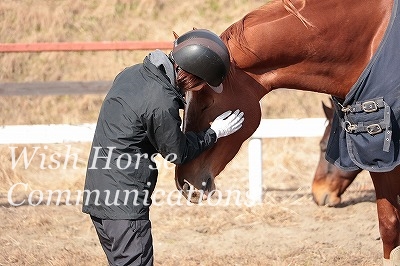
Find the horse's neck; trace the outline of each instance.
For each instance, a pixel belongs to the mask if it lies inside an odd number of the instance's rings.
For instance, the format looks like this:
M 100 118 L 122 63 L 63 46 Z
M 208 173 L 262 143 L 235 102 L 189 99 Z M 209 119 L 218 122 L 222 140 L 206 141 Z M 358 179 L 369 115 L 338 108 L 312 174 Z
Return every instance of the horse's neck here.
M 344 98 L 367 64 L 376 50 L 382 38 L 390 17 L 393 0 L 366 0 L 362 2 L 353 0 L 331 1 L 309 0 L 301 7 L 302 1 L 294 3 L 300 12 L 313 26 L 306 27 L 299 19 L 288 13 L 280 2 L 274 2 L 250 13 L 227 30 L 231 35 L 226 40 L 237 68 L 246 72 L 265 88 L 265 94 L 274 89 L 281 88 L 287 88 L 305 90 L 325 93 Z

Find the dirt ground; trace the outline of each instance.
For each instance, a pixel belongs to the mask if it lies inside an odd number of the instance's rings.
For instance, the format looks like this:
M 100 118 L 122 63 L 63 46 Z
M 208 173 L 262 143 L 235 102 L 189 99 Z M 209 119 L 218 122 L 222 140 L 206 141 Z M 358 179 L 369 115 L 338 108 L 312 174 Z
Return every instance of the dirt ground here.
M 155 265 L 375 265 L 381 265 L 382 247 L 378 229 L 374 190 L 368 174 L 362 172 L 344 194 L 342 203 L 338 208 L 319 207 L 314 204 L 311 194 L 311 182 L 318 159 L 318 138 L 279 138 L 263 140 L 263 203 L 248 207 L 245 195 L 248 189 L 248 158 L 247 141 L 243 144 L 242 149 L 215 181 L 221 193 L 213 199 L 200 205 L 190 205 L 180 198 L 173 181 L 173 169 L 168 165 L 162 164 L 151 213 L 153 228 Z M 90 143 L 73 143 L 69 144 L 35 145 L 6 145 L 0 146 L 0 178 L 1 182 L 0 199 L 1 208 L 0 265 L 106 265 L 106 260 L 89 217 L 81 212 L 81 204 L 78 192 L 83 190 L 84 175 Z M 64 168 L 52 169 L 42 166 L 51 164 L 49 155 L 56 153 L 64 154 L 68 149 L 79 157 L 75 164 L 70 159 Z M 12 152 L 14 148 L 16 156 L 26 149 L 28 157 L 33 159 L 26 170 L 21 159 L 12 170 Z M 48 190 L 54 191 L 71 191 L 70 199 L 64 193 L 59 200 L 56 194 L 49 195 Z M 286 92 L 271 95 L 269 103 L 278 102 L 278 98 L 286 97 Z M 297 98 L 308 98 L 311 102 L 319 98 L 310 99 L 308 94 L 299 94 L 293 99 L 294 107 Z M 227 198 L 229 191 L 239 190 L 240 197 Z M 66 155 L 59 158 L 62 166 Z M 24 203 L 15 208 L 9 203 L 17 204 Z M 39 150 L 33 157 L 34 146 Z
M 165 206 L 152 209 L 152 215 L 155 256 L 155 265 L 380 265 L 381 247 L 376 221 L 375 207 L 372 192 L 351 192 L 348 198 L 347 205 L 337 209 L 319 208 L 314 205 L 306 188 L 302 190 L 272 190 L 267 192 L 267 198 L 262 205 L 250 208 L 240 207 L 190 207 L 186 206 L 174 207 Z M 1 207 L 2 219 L 0 243 L 1 244 L 0 265 L 106 265 L 106 261 L 88 217 L 80 212 L 80 206 L 41 206 L 35 207 L 24 206 L 16 208 Z

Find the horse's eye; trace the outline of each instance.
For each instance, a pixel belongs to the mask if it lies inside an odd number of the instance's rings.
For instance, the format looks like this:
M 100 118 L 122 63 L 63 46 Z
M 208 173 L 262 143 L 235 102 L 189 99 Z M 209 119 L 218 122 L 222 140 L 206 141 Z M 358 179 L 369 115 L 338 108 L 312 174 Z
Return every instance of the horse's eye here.
M 209 106 L 210 105 L 206 105 L 202 107 L 201 110 L 202 112 L 206 110 Z
M 213 105 L 214 101 L 208 101 L 210 102 L 205 102 L 201 109 L 201 112 L 203 112 L 207 109 Z

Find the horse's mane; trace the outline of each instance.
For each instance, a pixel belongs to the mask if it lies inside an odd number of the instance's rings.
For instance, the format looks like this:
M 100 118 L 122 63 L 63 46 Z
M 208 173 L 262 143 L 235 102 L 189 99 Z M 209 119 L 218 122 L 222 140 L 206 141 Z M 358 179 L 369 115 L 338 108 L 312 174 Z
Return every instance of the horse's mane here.
M 247 25 L 262 23 L 266 21 L 264 20 L 257 19 L 261 17 L 265 17 L 265 13 L 270 11 L 267 7 L 273 2 L 275 2 L 279 0 L 276 0 L 269 3 L 258 8 L 247 14 L 240 20 L 233 24 L 224 31 L 220 36 L 224 43 L 227 44 L 230 39 L 234 39 L 234 40 L 239 46 L 243 48 L 249 45 L 244 35 L 245 27 L 245 20 Z M 281 0 L 286 11 L 290 14 L 294 16 L 302 22 L 305 27 L 314 27 L 305 17 L 301 15 L 298 9 L 293 5 L 292 0 Z M 235 67 L 231 67 L 228 76 L 227 81 L 234 75 Z M 233 60 L 233 64 L 236 65 L 234 58 L 230 58 Z M 230 49 L 229 45 L 227 49 Z M 303 0 L 305 5 L 305 0 Z
M 284 7 L 289 13 L 293 15 L 301 21 L 306 28 L 310 27 L 314 27 L 312 23 L 308 21 L 305 17 L 300 14 L 299 10 L 295 7 L 291 1 L 292 0 L 282 0 Z M 304 0 L 305 3 L 306 0 Z
M 226 43 L 232 37 L 230 36 L 235 36 L 235 39 L 239 41 L 243 44 L 247 45 L 247 42 L 244 36 L 244 21 L 252 17 L 259 15 L 266 12 L 268 12 L 262 8 L 270 4 L 267 4 L 251 12 L 246 15 L 240 20 L 233 24 L 222 33 L 220 37 Z M 314 27 L 312 23 L 308 21 L 305 17 L 301 15 L 298 9 L 293 5 L 292 0 L 281 0 L 285 9 L 291 14 L 293 15 L 301 21 L 305 27 Z M 306 0 L 303 0 L 305 4 Z

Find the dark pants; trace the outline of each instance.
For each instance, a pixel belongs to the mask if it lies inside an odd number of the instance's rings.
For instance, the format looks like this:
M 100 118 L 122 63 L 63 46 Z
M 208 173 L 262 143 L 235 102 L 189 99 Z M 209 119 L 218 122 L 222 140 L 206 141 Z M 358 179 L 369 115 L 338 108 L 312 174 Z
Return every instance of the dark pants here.
M 107 257 L 109 265 L 115 266 L 130 265 L 144 266 L 142 265 L 153 266 L 153 249 L 151 229 L 151 224 L 150 220 L 108 220 L 101 219 L 91 216 L 94 225 L 103 249 Z

